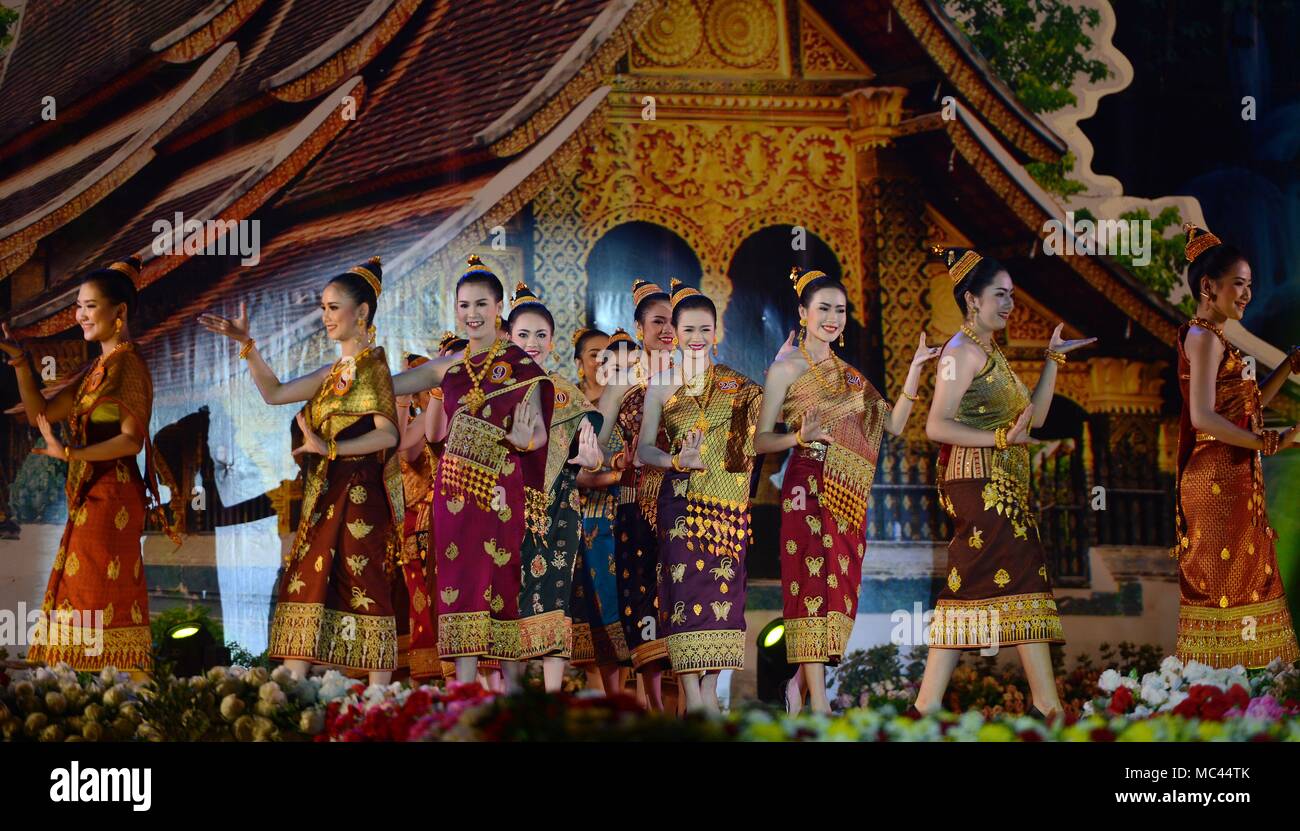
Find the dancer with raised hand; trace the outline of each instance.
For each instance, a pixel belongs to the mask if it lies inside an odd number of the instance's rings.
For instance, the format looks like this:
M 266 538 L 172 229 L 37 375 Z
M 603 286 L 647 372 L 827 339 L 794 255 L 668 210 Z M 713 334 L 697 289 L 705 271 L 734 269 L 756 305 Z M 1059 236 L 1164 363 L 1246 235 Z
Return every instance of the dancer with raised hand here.
M 743 668 L 745 651 L 746 552 L 750 541 L 750 481 L 754 460 L 754 439 L 763 389 L 725 364 L 714 363 L 709 352 L 717 349 L 717 313 L 713 302 L 698 291 L 672 280 L 672 323 L 684 353 L 680 383 L 669 374 L 650 379 L 637 455 L 644 464 L 666 470 L 659 496 L 658 527 L 660 569 L 658 591 L 660 608 L 668 611 L 667 645 L 671 668 L 682 685 L 687 710 L 720 713 L 717 685 L 721 670 Z M 670 452 L 660 448 L 655 439 L 662 424 Z
M 555 395 L 551 380 L 540 365 L 517 346 L 499 337 L 504 292 L 501 281 L 473 254 L 455 289 L 455 314 L 468 339 L 462 355 L 444 355 L 396 376 L 393 383 L 399 394 L 440 386 L 446 426 L 445 444 L 439 463 L 432 509 L 440 658 L 454 661 L 457 680 L 464 683 L 477 681 L 479 657 L 500 661 L 505 692 L 517 691 L 522 647 L 520 623 L 521 551 L 526 527 L 525 462 L 530 468 L 546 458 Z
M 524 457 L 525 517 L 526 531 L 521 552 L 520 637 L 520 659 L 542 659 L 544 688 L 549 692 L 559 692 L 573 645 L 571 601 L 575 565 L 582 537 L 581 512 L 576 480 L 580 470 L 598 470 L 603 459 L 593 426 L 600 416 L 579 389 L 558 373 L 548 373 L 554 393 L 547 452 Z M 507 326 L 512 342 L 539 366 L 544 366 L 554 348 L 554 320 L 549 310 L 522 281 L 516 287 Z
M 302 441 L 292 452 L 304 466 L 302 516 L 283 565 L 271 629 L 269 653 L 301 679 L 313 662 L 368 673 L 370 684 L 388 684 L 397 663 L 397 626 L 392 601 L 392 581 L 398 580 L 405 502 L 397 448 L 400 439 L 392 381 L 383 348 L 376 345 L 374 322 L 383 274 L 378 256 L 331 278 L 321 293 L 322 319 L 327 336 L 340 345 L 341 357 L 331 365 L 283 383 L 256 349 L 245 304 L 233 321 L 210 313 L 198 317 L 205 329 L 241 342 L 240 357 L 247 360 L 255 383 L 266 404 L 307 403 L 294 419 Z
M 659 563 L 656 525 L 659 489 L 664 476 L 660 469 L 641 465 L 636 458 L 647 387 L 651 377 L 674 369 L 673 351 L 676 347 L 669 296 L 660 286 L 638 278 L 632 288 L 639 358 L 609 378 L 599 404 L 603 423 L 598 437 L 602 448 L 622 448 L 606 455 L 610 467 L 622 473 L 614 528 L 616 575 L 619 614 L 638 683 L 638 693 L 651 710 L 663 711 L 662 674 L 669 662 L 664 634 L 668 614 L 656 604 L 657 571 Z
M 902 397 L 891 406 L 862 374 L 833 353 L 832 342 L 842 338 L 848 319 L 847 293 L 839 281 L 819 271 L 800 273 L 797 267 L 790 274 L 799 303 L 800 327 L 797 349 L 774 362 L 768 370 L 754 450 L 761 454 L 794 451 L 782 479 L 782 517 L 779 547 L 787 660 L 801 673 L 814 712 L 829 714 L 824 667 L 842 659 L 856 615 L 865 547 L 867 508 L 883 433 L 900 436 L 912 411 L 924 363 L 937 357 L 940 349 L 927 347 L 922 333 L 902 389 Z M 786 433 L 774 432 L 778 419 L 786 425 Z
M 134 256 L 94 271 L 82 279 L 76 298 L 76 320 L 86 341 L 99 347 L 95 361 L 80 378 L 46 401 L 30 353 L 5 330 L 0 346 L 14 369 L 26 419 L 40 430 L 45 445 L 31 451 L 67 462 L 67 518 L 26 659 L 51 664 L 63 662 L 80 671 L 95 671 L 111 666 L 141 676 L 152 669 L 152 643 L 141 541 L 147 515 L 152 513 L 177 546 L 181 538 L 158 498 L 159 482 L 171 491 L 173 516 L 181 518 L 182 496 L 149 438 L 154 386 L 147 366 L 132 342 L 129 322 L 136 300 L 141 261 Z M 63 442 L 55 436 L 52 425 L 66 420 Z M 144 449 L 145 469 L 142 476 L 135 458 Z
M 1058 366 L 1065 362 L 1067 353 L 1095 342 L 1095 338 L 1064 340 L 1061 323 L 1051 335 L 1039 381 L 1031 395 L 994 341 L 995 334 L 1005 328 L 1014 304 L 1014 286 L 1008 272 L 997 262 L 968 249 L 937 249 L 950 272 L 954 297 L 966 321 L 943 348 L 934 396 L 927 423 L 927 436 L 942 445 L 938 465 L 939 502 L 954 520 L 954 536 L 948 547 L 948 572 L 929 631 L 929 654 L 915 707 L 925 715 L 941 709 L 943 694 L 963 650 L 1016 645 L 1031 691 L 1033 708 L 1050 717 L 1061 710 L 1048 645 L 1064 641 L 1045 554 L 1030 501 L 1029 429 L 1044 424 L 1052 398 Z
M 1276 556 L 1277 534 L 1268 519 L 1261 457 L 1295 446 L 1300 434 L 1300 425 L 1278 430 L 1264 429 L 1264 410 L 1292 373 L 1300 373 L 1300 348 L 1295 347 L 1261 385 L 1242 354 L 1223 334 L 1228 320 L 1241 320 L 1251 299 L 1251 266 L 1242 251 L 1190 223 L 1185 226 L 1189 285 L 1197 301 L 1196 316 L 1178 330 L 1178 373 L 1182 402 L 1177 463 L 1177 540 L 1173 552 L 1178 559 L 1181 592 L 1176 657 L 1220 667 L 1264 667 L 1276 658 L 1289 663 L 1300 657 Z
M 583 536 L 576 565 L 572 606 L 574 642 L 573 664 L 587 669 L 589 686 L 599 685 L 608 696 L 622 690 L 623 665 L 629 663 L 630 655 L 620 619 L 614 551 L 614 526 L 621 473 L 602 460 L 600 470 L 579 472 L 577 480 L 582 508 Z M 605 388 L 605 380 L 627 370 L 637 351 L 633 341 L 624 330 L 618 329 L 612 337 L 597 329 L 581 328 L 574 335 L 574 360 L 583 397 L 596 406 Z M 617 442 L 618 433 L 615 429 L 610 442 Z M 614 455 L 620 455 L 621 445 L 616 445 Z

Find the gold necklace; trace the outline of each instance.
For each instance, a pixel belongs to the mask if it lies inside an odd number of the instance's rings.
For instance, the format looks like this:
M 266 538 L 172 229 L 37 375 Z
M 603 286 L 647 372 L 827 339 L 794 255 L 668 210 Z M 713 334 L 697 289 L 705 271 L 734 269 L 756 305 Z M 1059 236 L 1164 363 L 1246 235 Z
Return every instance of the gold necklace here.
M 83 393 L 92 391 L 98 388 L 106 376 L 106 365 L 109 360 L 120 351 L 130 346 L 131 342 L 123 340 L 111 350 L 100 355 L 92 369 L 86 377 Z
M 355 371 L 358 361 L 366 355 L 374 347 L 368 347 L 354 355 L 340 358 L 332 368 L 324 385 L 331 388 L 334 394 L 340 396 L 346 394 L 350 389 L 355 378 Z
M 968 323 L 963 323 L 961 327 L 961 332 L 978 344 L 989 357 L 992 357 L 994 351 L 998 349 L 995 341 L 990 336 L 990 342 L 992 346 L 986 346 L 972 326 Z
M 846 382 L 842 372 L 835 373 L 839 384 L 833 384 L 826 381 L 806 346 L 805 340 L 802 336 L 799 341 L 799 351 L 808 364 L 820 386 L 829 393 L 834 394 L 842 393 L 846 388 Z
M 1225 337 L 1221 326 L 1217 325 L 1205 318 L 1196 317 L 1190 322 L 1196 325 L 1199 325 L 1212 331 L 1221 338 Z
M 487 351 L 486 357 L 476 374 L 471 359 L 471 353 L 468 346 L 462 360 L 467 376 L 471 382 L 471 388 L 465 395 L 463 400 L 471 415 L 476 415 L 478 411 L 486 401 L 486 395 L 481 388 L 481 382 L 488 372 L 491 365 L 502 350 L 503 341 L 496 339 Z

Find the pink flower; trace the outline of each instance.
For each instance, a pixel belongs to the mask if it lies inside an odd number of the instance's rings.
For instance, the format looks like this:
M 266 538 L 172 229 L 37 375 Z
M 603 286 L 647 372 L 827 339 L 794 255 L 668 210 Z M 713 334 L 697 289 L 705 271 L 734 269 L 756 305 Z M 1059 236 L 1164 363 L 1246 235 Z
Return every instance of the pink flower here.
M 1286 709 L 1270 695 L 1264 695 L 1251 700 L 1245 710 L 1245 717 L 1273 720 L 1279 720 L 1287 715 Z

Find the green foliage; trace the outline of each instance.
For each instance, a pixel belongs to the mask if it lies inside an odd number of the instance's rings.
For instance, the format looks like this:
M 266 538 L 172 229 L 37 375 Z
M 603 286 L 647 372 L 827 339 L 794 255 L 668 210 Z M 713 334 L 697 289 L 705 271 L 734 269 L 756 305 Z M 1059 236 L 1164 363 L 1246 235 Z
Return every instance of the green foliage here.
M 1 59 L 12 40 L 12 33 L 15 28 L 15 24 L 18 18 L 18 12 L 6 7 L 0 6 L 0 57 Z
M 269 650 L 264 650 L 259 654 L 255 655 L 237 642 L 231 642 L 228 647 L 230 652 L 230 665 L 250 668 L 257 667 L 262 667 L 268 670 L 273 668 L 272 662 L 269 656 Z
M 161 647 L 170 629 L 183 622 L 193 621 L 199 624 L 210 633 L 216 644 L 224 644 L 224 636 L 222 624 L 211 617 L 206 607 L 202 606 L 193 607 L 177 607 L 169 609 L 151 617 L 151 632 L 154 652 L 157 652 Z
M 1125 212 L 1118 217 L 1122 221 L 1152 222 L 1150 262 L 1145 265 L 1136 265 L 1132 255 L 1112 254 L 1113 259 L 1125 266 L 1136 279 L 1161 297 L 1166 297 L 1183 279 L 1185 237 L 1180 233 L 1169 238 L 1165 238 L 1165 231 L 1171 227 L 1181 228 L 1182 218 L 1177 208 L 1171 206 L 1165 208 L 1153 219 L 1146 209 Z
M 1085 57 L 1092 44 L 1088 31 L 1096 27 L 1101 19 L 1096 9 L 1074 7 L 1063 0 L 1001 0 L 993 4 L 985 0 L 948 0 L 947 9 L 958 26 L 1024 104 L 1034 112 L 1051 112 L 1077 102 L 1070 88 L 1076 76 L 1083 73 L 1093 83 L 1109 77 L 1109 71 L 1103 62 Z
M 1148 673 L 1157 671 L 1164 658 L 1163 650 L 1159 647 L 1151 644 L 1137 645 L 1127 641 L 1122 641 L 1114 648 L 1108 643 L 1099 644 L 1100 666 L 1116 669 L 1122 675 L 1128 675 L 1135 670 L 1138 678 Z
M 1024 166 L 1038 184 L 1048 191 L 1065 199 L 1085 191 L 1086 187 L 1081 181 L 1069 178 L 1068 174 L 1073 170 L 1076 160 L 1074 153 L 1067 153 L 1057 162 L 1029 162 Z

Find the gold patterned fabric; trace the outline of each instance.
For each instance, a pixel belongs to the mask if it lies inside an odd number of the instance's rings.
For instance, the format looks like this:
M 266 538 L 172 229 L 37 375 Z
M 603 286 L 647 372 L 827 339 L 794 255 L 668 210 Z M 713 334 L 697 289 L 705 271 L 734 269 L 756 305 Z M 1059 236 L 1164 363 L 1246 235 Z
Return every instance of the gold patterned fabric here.
M 395 449 L 329 460 L 326 456 L 308 455 L 305 464 L 302 517 L 282 570 L 271 628 L 269 653 L 273 658 L 305 660 L 360 671 L 383 671 L 397 668 L 398 631 L 392 595 L 404 579 L 401 566 L 405 500 L 401 470 Z M 337 362 L 302 411 L 309 429 L 326 441 L 342 442 L 374 430 L 374 416 L 398 424 L 389 368 L 381 348 L 373 347 Z
M 938 465 L 941 503 L 953 518 L 954 535 L 948 547 L 947 570 L 929 631 L 931 648 L 976 649 L 1036 642 L 1064 642 L 1063 630 L 1052 590 L 1051 577 L 1029 496 L 1029 451 L 1026 445 L 1013 445 L 1004 450 L 943 445 Z M 963 396 L 955 420 L 970 427 L 988 431 L 1013 424 L 1030 402 L 1029 392 L 1011 368 L 997 347 Z
M 152 669 L 152 643 L 141 541 L 147 515 L 153 511 L 171 540 L 180 543 L 178 532 L 159 502 L 157 485 L 160 480 L 171 490 L 174 515 L 182 517 L 181 494 L 148 437 L 153 397 L 152 381 L 146 364 L 129 341 L 96 363 L 80 380 L 68 422 L 68 446 L 85 447 L 119 436 L 124 412 L 145 429 L 145 472 L 142 476 L 134 457 L 91 462 L 74 459 L 69 465 L 66 486 L 68 515 L 27 655 L 29 661 L 66 662 L 76 670 L 95 671 L 111 665 L 119 669 L 146 671 Z
M 659 495 L 658 537 L 661 566 L 657 575 L 659 607 L 667 612 L 667 650 L 674 673 L 743 668 L 745 645 L 745 556 L 751 536 L 749 521 L 749 490 L 754 458 L 753 442 L 763 389 L 733 369 L 717 363 L 672 394 L 664 404 L 662 421 L 669 445 L 676 452 L 688 431 L 702 431 L 701 456 L 707 469 L 688 472 L 666 471 Z
M 1189 405 L 1191 366 L 1183 344 L 1193 320 L 1179 329 L 1178 345 L 1180 389 L 1183 397 L 1177 472 L 1177 538 L 1173 553 L 1179 562 L 1180 596 L 1177 655 L 1182 660 L 1195 660 L 1218 667 L 1262 667 L 1276 658 L 1289 662 L 1300 657 L 1276 556 L 1277 535 L 1268 518 L 1260 452 L 1219 442 L 1208 434 L 1198 434 L 1191 425 Z M 1225 350 L 1215 380 L 1215 412 L 1240 427 L 1256 431 L 1262 427 L 1261 399 L 1257 381 L 1246 373 L 1243 356 L 1212 323 L 1203 326 L 1220 338 Z
M 788 389 L 781 416 L 789 431 L 797 430 L 810 407 L 819 406 L 823 428 L 833 436 L 830 446 L 819 443 L 794 449 L 783 479 L 781 532 L 779 545 L 787 658 L 790 663 L 812 662 L 835 663 L 842 657 L 851 633 L 860 592 L 867 506 L 885 423 L 891 408 L 864 376 L 832 354 L 805 373 Z

